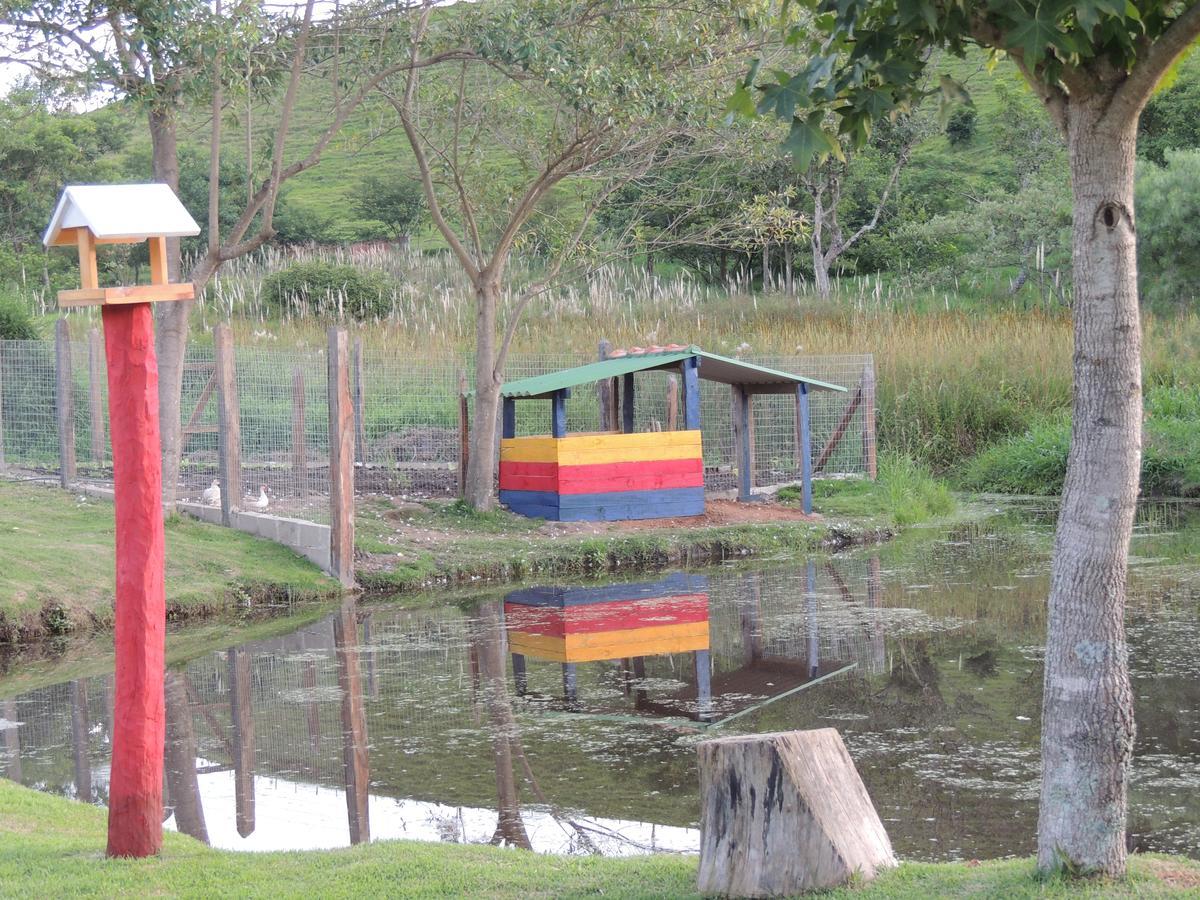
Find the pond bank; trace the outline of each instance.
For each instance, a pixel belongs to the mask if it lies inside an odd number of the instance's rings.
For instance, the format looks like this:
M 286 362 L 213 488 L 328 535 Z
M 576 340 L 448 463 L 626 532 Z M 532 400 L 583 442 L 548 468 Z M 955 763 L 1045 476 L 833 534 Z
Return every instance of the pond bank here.
M 276 853 L 243 853 L 215 850 L 182 834 L 167 832 L 161 856 L 147 860 L 107 860 L 102 857 L 106 825 L 104 809 L 36 792 L 0 779 L 0 832 L 6 852 L 0 856 L 0 881 L 10 895 L 27 897 L 164 895 L 177 896 L 367 896 L 385 890 L 403 896 L 561 897 L 603 894 L 610 897 L 695 896 L 696 856 L 655 855 L 627 858 L 565 857 L 483 846 L 405 842 L 379 842 L 341 850 Z M 1080 884 L 1036 877 L 1031 859 L 929 864 L 906 863 L 873 882 L 823 894 L 827 898 L 914 898 L 971 896 L 1062 897 L 1194 896 L 1200 885 L 1200 864 L 1180 857 L 1134 855 L 1127 880 L 1116 882 L 1090 881 Z
M 113 507 L 111 502 L 35 483 L 4 481 L 0 483 L 0 531 L 4 546 L 4 565 L 0 572 L 0 644 L 26 644 L 65 636 L 112 630 L 113 617 Z M 166 593 L 168 622 L 189 622 L 249 611 L 264 612 L 303 603 L 335 599 L 342 591 L 335 581 L 285 547 L 227 529 L 172 515 L 166 522 Z

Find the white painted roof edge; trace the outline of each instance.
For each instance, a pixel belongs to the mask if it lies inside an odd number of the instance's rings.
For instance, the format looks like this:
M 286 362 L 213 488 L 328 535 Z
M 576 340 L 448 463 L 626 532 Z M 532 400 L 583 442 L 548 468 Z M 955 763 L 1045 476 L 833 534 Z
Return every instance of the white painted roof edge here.
M 197 235 L 201 229 L 169 186 L 163 183 L 80 185 L 65 186 L 43 238 L 43 245 L 50 246 L 64 228 L 86 226 L 97 238 L 118 239 L 144 238 L 151 236 L 181 237 Z

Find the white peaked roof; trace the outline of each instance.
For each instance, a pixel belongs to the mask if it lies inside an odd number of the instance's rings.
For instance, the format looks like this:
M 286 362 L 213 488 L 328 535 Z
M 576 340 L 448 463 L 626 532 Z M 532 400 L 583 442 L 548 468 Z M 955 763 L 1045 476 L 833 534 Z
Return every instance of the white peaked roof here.
M 88 228 L 97 239 L 120 239 L 135 240 L 155 236 L 177 237 L 198 235 L 200 228 L 169 186 L 161 183 L 144 184 L 74 185 L 65 187 L 43 239 L 44 246 L 59 244 L 62 230 L 81 226 Z

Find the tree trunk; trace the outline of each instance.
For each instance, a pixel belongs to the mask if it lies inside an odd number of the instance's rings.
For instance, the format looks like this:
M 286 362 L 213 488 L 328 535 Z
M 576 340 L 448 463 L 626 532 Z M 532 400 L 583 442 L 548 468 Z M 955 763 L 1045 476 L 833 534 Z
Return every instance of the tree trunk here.
M 474 510 L 491 509 L 494 503 L 493 489 L 496 466 L 496 430 L 500 399 L 500 380 L 495 373 L 496 325 L 499 285 L 485 272 L 476 288 L 477 318 L 475 373 L 475 406 L 470 432 L 470 448 L 466 480 L 466 500 Z
M 156 304 L 156 352 L 159 369 L 159 406 L 163 464 L 163 500 L 169 505 L 174 505 L 178 486 L 182 445 L 181 399 L 183 366 L 188 332 L 188 319 L 193 301 L 178 301 Z M 152 176 L 155 181 L 165 183 L 178 193 L 179 175 L 175 110 L 166 105 L 151 108 L 148 119 L 152 142 Z M 171 282 L 179 282 L 181 269 L 180 243 L 178 238 L 167 238 L 168 277 Z
M 785 290 L 789 295 L 794 293 L 793 278 L 792 254 L 793 252 L 791 244 L 784 244 L 784 276 Z
M 769 244 L 764 243 L 762 247 L 762 289 L 764 292 L 770 289 L 770 249 Z
M 1038 839 L 1038 864 L 1043 870 L 1063 867 L 1118 876 L 1124 873 L 1127 787 L 1135 728 L 1124 625 L 1127 562 L 1140 474 L 1142 397 L 1133 197 L 1136 120 L 1117 124 L 1103 118 L 1104 103 L 1074 97 L 1068 106 L 1067 132 L 1074 198 L 1073 261 L 1075 290 L 1073 435 L 1056 536 L 1050 588 L 1041 741 L 1043 767 Z
M 829 261 L 818 246 L 814 246 L 812 256 L 813 260 L 814 282 L 817 294 L 823 300 L 830 298 L 831 290 L 829 271 Z

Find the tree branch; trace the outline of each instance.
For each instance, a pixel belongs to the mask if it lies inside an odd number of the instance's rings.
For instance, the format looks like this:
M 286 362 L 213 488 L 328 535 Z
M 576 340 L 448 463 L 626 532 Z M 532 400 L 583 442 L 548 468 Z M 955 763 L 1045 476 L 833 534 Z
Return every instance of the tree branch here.
M 1145 54 L 1118 87 L 1105 116 L 1118 116 L 1124 121 L 1137 116 L 1166 72 L 1175 61 L 1200 35 L 1200 2 L 1192 2 L 1147 49 Z

